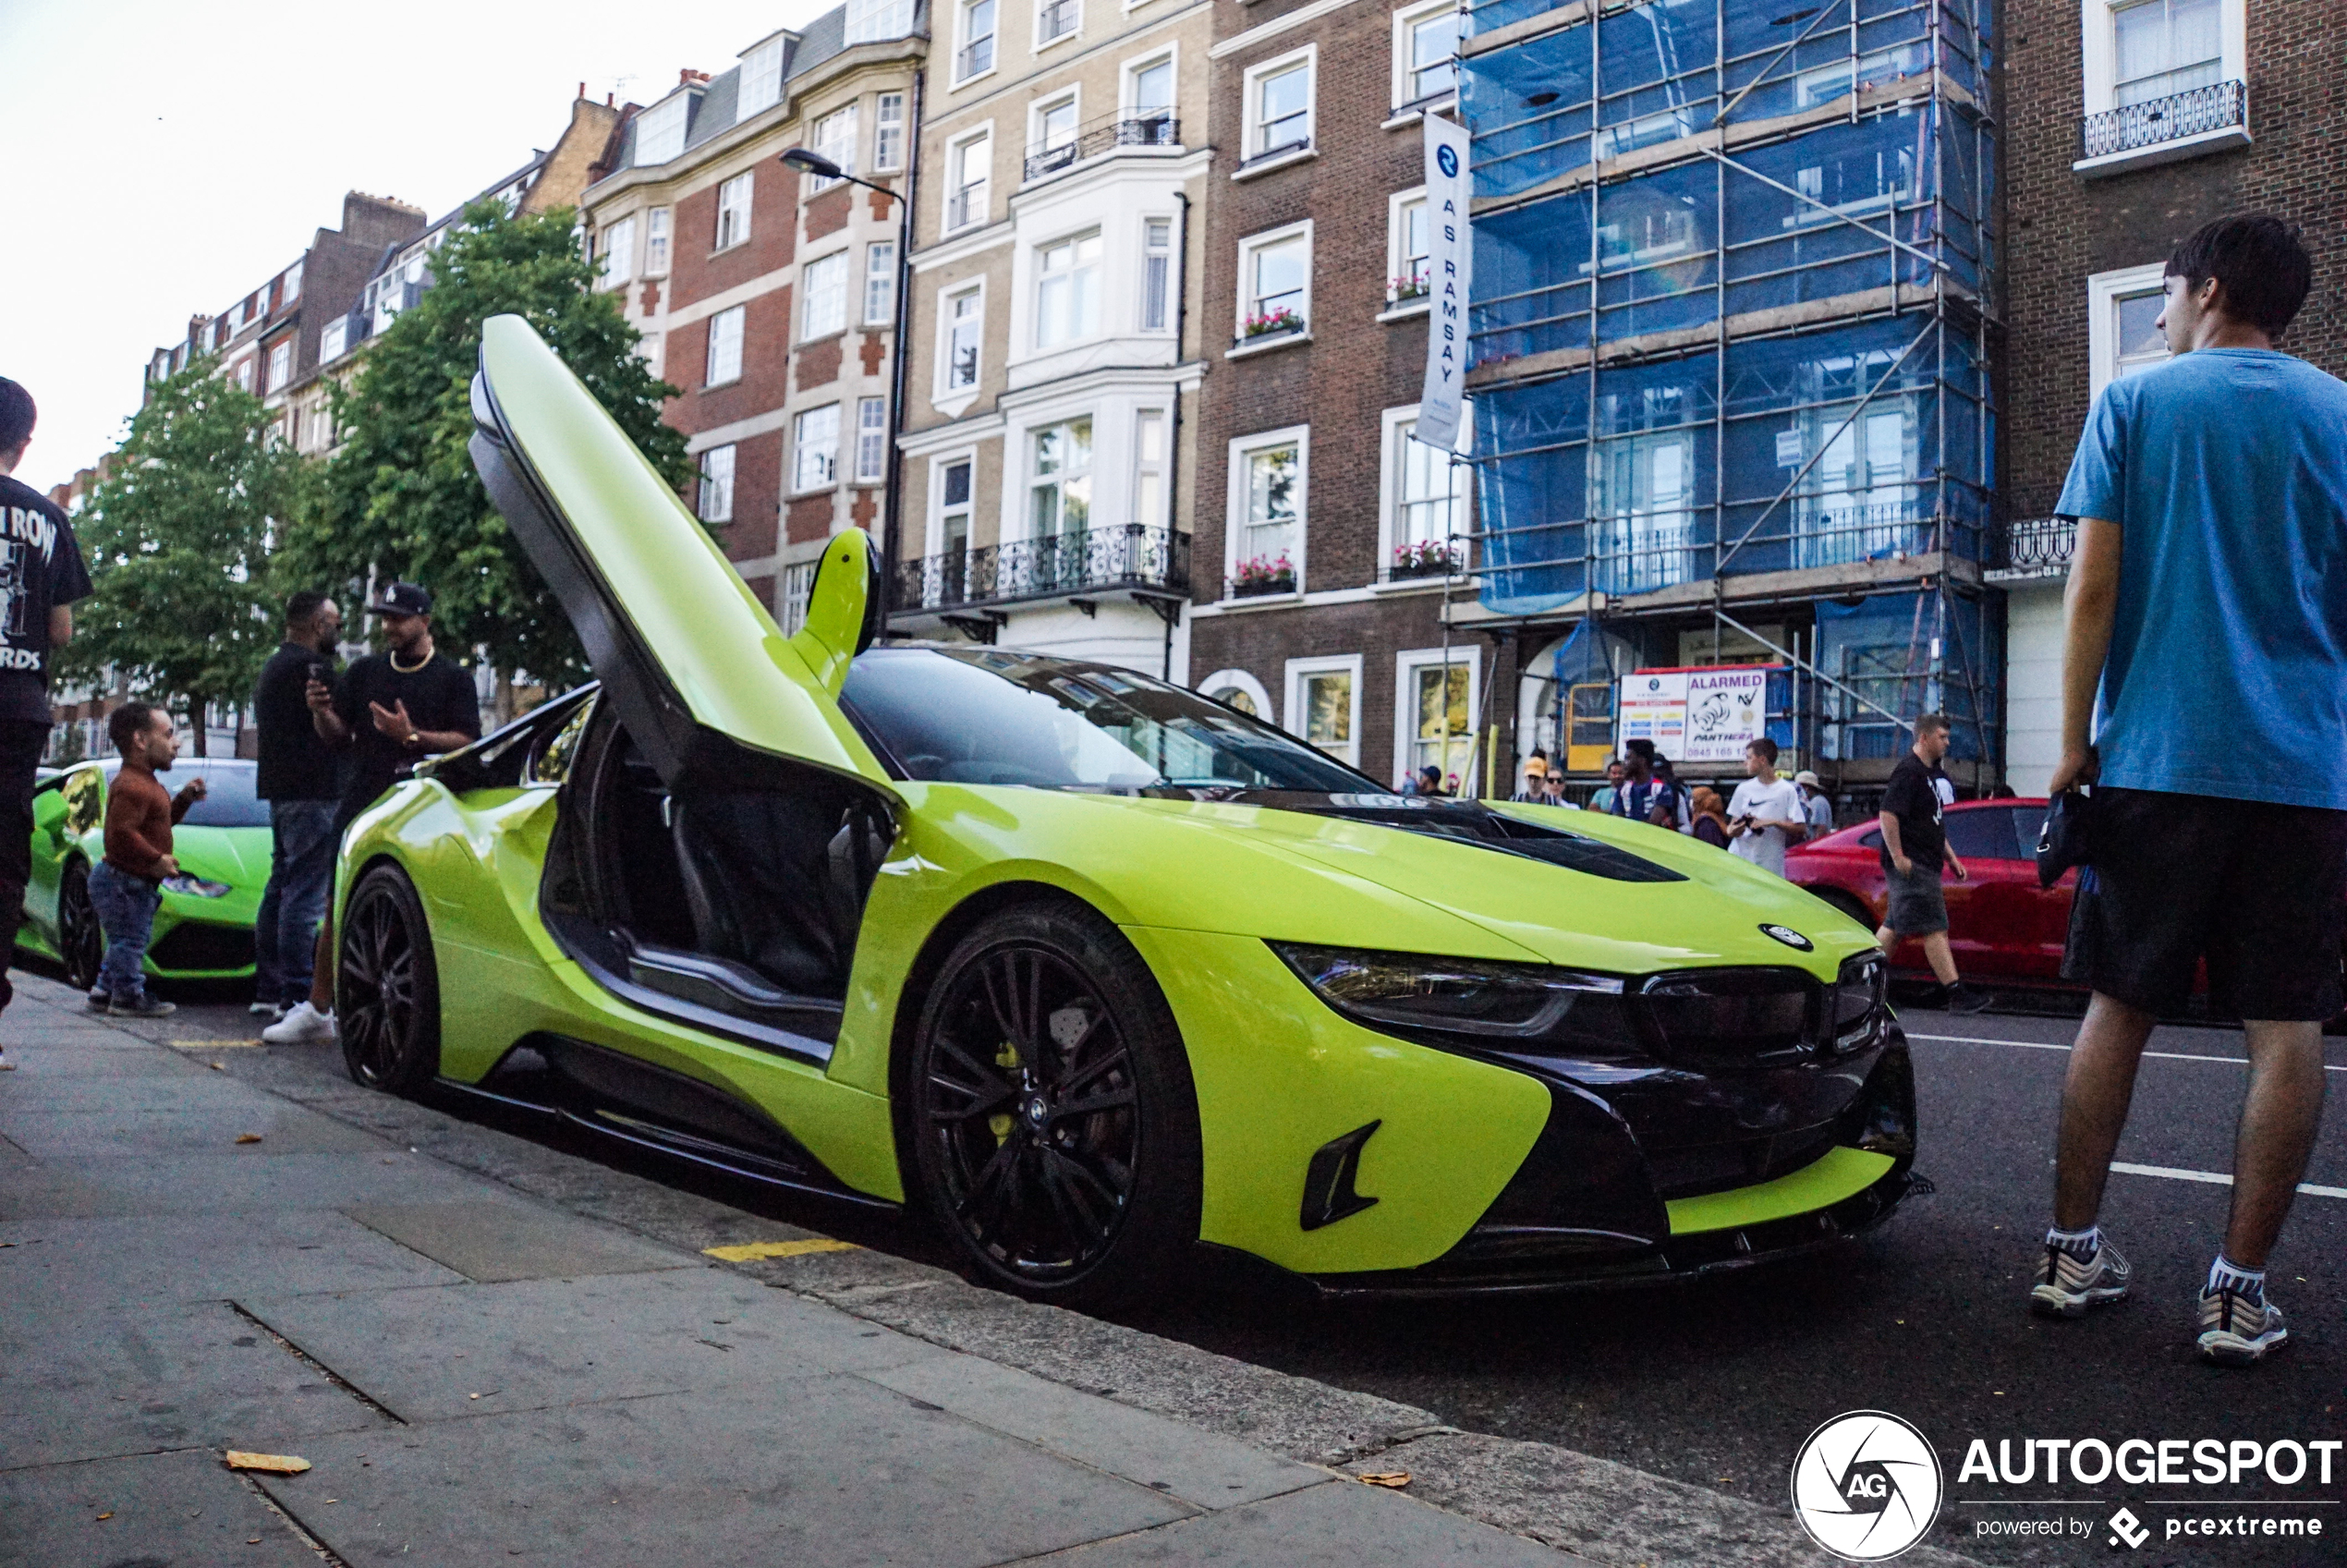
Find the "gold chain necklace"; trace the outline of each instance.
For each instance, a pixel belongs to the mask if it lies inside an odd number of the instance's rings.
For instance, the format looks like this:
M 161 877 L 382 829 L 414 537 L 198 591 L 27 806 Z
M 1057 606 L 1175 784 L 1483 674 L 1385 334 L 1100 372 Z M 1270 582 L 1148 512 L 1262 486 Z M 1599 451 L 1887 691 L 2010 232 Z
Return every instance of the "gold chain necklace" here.
M 433 655 L 429 652 L 413 666 L 403 666 L 395 650 L 390 650 L 389 657 L 391 665 L 395 672 L 405 675 L 417 673 L 428 665 Z

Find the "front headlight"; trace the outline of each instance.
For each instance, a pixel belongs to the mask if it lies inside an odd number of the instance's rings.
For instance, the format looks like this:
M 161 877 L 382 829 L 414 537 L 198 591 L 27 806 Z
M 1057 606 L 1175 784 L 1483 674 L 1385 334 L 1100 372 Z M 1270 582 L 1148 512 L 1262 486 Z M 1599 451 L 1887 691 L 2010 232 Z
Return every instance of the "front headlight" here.
M 162 890 L 185 895 L 212 899 L 225 897 L 233 891 L 232 885 L 183 873 L 164 880 L 161 884 Z
M 1338 1012 L 1385 1030 L 1418 1036 L 1447 1036 L 1489 1050 L 1571 1056 L 1620 1056 L 1641 1052 L 1641 1042 L 1626 1007 L 1623 977 L 1549 967 L 1398 954 L 1271 943 L 1276 952 L 1314 992 Z
M 1831 1050 L 1838 1055 L 1873 1044 L 1887 1015 L 1887 962 L 1879 953 L 1869 951 L 1844 961 L 1840 969 L 1837 983 L 1829 995 L 1828 1039 Z

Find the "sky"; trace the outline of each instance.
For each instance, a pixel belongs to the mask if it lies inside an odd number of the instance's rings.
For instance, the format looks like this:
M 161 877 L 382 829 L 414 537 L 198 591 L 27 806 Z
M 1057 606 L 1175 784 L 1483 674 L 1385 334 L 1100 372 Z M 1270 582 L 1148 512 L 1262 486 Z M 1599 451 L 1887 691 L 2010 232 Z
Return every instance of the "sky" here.
M 691 0 L 679 6 L 602 0 L 408 0 L 385 7 L 266 0 L 0 0 L 0 136 L 15 148 L 4 195 L 6 236 L 0 255 L 0 371 L 33 393 L 40 422 L 17 478 L 43 492 L 118 444 L 152 350 L 183 338 L 190 314 L 217 314 L 300 254 L 317 227 L 339 225 L 343 194 L 352 188 L 407 200 L 437 218 L 559 137 L 581 79 L 591 98 L 650 103 L 675 84 L 680 67 L 720 72 L 759 39 L 821 14 L 829 0 Z

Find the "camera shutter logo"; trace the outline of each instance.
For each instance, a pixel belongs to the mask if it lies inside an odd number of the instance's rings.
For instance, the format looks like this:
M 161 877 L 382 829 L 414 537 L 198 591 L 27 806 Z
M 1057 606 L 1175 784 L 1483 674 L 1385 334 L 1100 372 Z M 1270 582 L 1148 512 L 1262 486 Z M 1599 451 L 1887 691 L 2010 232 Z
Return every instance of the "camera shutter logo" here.
M 1847 1561 L 1869 1562 L 1891 1559 L 1921 1540 L 1936 1519 L 1943 1498 L 1943 1476 L 1935 1450 L 1914 1426 L 1894 1415 L 1860 1410 L 1837 1416 L 1814 1430 L 1799 1450 L 1793 1468 L 1792 1501 L 1796 1518 L 1812 1539 L 1828 1551 Z

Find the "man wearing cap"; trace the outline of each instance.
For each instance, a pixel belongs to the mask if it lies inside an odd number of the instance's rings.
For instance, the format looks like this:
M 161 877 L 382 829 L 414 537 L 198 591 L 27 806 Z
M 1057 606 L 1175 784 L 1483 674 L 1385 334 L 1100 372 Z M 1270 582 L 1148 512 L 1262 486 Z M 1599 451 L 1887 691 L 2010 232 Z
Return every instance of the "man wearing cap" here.
M 1813 771 L 1802 770 L 1795 773 L 1794 782 L 1800 791 L 1804 814 L 1808 824 L 1807 839 L 1812 841 L 1827 836 L 1835 831 L 1831 798 L 1823 788 L 1819 776 Z
M 339 755 L 342 786 L 332 833 L 337 844 L 349 824 L 395 782 L 402 768 L 426 756 L 457 749 L 480 736 L 479 706 L 472 676 L 454 661 L 437 653 L 431 632 L 432 595 L 417 584 L 397 582 L 383 590 L 366 610 L 380 622 L 385 650 L 355 660 L 331 691 L 322 681 L 310 680 L 305 692 L 316 732 Z M 261 1033 L 269 1044 L 328 1042 L 336 1039 L 333 1012 L 332 902 L 321 930 L 310 998 Z

